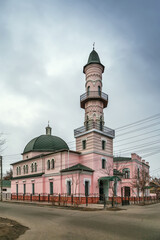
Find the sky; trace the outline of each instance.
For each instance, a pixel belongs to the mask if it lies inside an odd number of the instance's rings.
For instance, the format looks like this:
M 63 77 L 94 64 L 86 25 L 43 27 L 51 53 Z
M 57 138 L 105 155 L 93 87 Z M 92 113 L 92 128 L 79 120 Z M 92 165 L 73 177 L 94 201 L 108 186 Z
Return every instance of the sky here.
M 3 168 L 4 174 L 10 167 L 10 163 L 20 160 L 25 146 L 31 139 L 45 133 L 45 128 L 49 120 L 52 130 L 52 134 L 61 137 L 69 144 L 70 148 L 74 150 L 74 137 L 73 130 L 84 125 L 84 110 L 80 108 L 79 96 L 85 92 L 85 77 L 83 73 L 83 66 L 87 63 L 88 57 L 95 41 L 95 48 L 105 69 L 103 76 L 103 92 L 107 93 L 109 97 L 108 107 L 104 109 L 105 125 L 116 130 L 116 136 L 114 146 L 115 155 L 122 156 L 135 152 L 150 163 L 152 175 L 160 176 L 160 125 L 159 115 L 160 92 L 160 30 L 159 26 L 160 20 L 160 0 L 138 0 L 133 1 L 125 0 L 84 0 L 78 1 L 74 0 L 0 0 L 0 121 L 0 132 L 7 143 L 1 147 L 3 159 Z M 140 125 L 135 124 L 121 130 L 120 127 L 145 119 L 154 115 L 158 116 L 142 121 Z M 137 148 L 146 143 L 147 149 Z M 153 125 L 143 129 L 139 129 L 149 125 Z M 153 154 L 156 149 L 157 154 Z

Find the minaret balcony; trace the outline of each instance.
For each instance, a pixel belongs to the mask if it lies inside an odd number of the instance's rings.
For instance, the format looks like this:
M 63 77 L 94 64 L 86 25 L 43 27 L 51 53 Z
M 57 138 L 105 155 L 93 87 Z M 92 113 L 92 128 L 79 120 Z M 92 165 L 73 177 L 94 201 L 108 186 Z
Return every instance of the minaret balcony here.
M 106 106 L 107 108 L 108 100 L 108 95 L 100 91 L 91 91 L 87 92 L 81 95 L 80 98 L 81 108 L 85 109 L 85 103 L 90 100 L 99 100 L 103 102 L 104 109 Z
M 101 123 L 91 122 L 93 123 L 89 123 L 84 126 L 81 127 L 74 130 L 74 137 L 78 137 L 85 134 L 90 132 L 95 131 L 99 133 L 109 137 L 113 139 L 115 136 L 115 132 L 114 130 L 100 124 Z

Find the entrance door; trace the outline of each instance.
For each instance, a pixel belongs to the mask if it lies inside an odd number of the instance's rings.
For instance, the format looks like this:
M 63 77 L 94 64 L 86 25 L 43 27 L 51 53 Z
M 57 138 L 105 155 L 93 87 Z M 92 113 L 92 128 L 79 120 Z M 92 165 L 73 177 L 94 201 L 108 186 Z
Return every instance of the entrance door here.
M 125 187 L 125 197 L 130 197 L 130 187 Z
M 103 201 L 104 189 L 103 185 L 103 181 L 100 181 L 99 184 L 99 200 L 102 201 Z
M 124 199 L 122 194 L 122 205 L 129 205 L 130 203 L 129 199 L 130 195 L 130 187 L 124 187 Z M 122 191 L 123 191 L 123 190 L 122 189 Z

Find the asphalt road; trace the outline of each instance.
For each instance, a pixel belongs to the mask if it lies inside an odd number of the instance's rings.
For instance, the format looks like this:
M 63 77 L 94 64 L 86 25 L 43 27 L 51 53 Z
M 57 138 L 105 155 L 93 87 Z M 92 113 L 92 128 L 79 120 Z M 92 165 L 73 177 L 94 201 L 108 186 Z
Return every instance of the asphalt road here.
M 147 206 L 131 206 L 127 207 L 127 210 L 113 212 L 109 211 L 95 211 L 89 212 L 64 209 L 60 209 L 53 207 L 44 207 L 10 203 L 0 203 L 0 217 L 4 217 L 12 219 L 30 228 L 25 234 L 19 237 L 19 240 L 52 240 L 56 239 L 57 240 L 61 239 L 66 240 L 114 240 L 160 240 L 160 204 L 156 204 Z

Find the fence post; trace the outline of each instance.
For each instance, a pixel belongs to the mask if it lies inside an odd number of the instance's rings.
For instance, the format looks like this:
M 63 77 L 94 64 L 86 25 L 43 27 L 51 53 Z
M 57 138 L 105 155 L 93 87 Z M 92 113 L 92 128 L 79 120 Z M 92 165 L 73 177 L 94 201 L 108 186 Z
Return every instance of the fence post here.
M 112 208 L 113 206 L 113 202 L 114 200 L 112 196 L 112 198 Z
M 71 203 L 73 206 L 73 193 L 71 196 Z
M 61 197 L 59 193 L 59 198 L 58 202 L 59 200 L 59 206 L 60 204 L 60 199 Z
M 17 195 L 17 201 L 18 199 L 18 193 Z
M 104 199 L 104 210 L 106 207 L 106 200 L 105 193 L 103 197 Z
M 40 193 L 39 195 L 39 203 L 40 201 Z
M 30 194 L 30 200 L 32 203 L 32 194 Z
M 48 204 L 50 200 L 50 194 L 48 194 Z
M 121 203 L 123 207 L 123 196 L 121 196 Z
M 88 196 L 86 194 L 86 206 L 88 206 Z
M 23 195 L 23 202 L 24 200 L 24 193 Z

